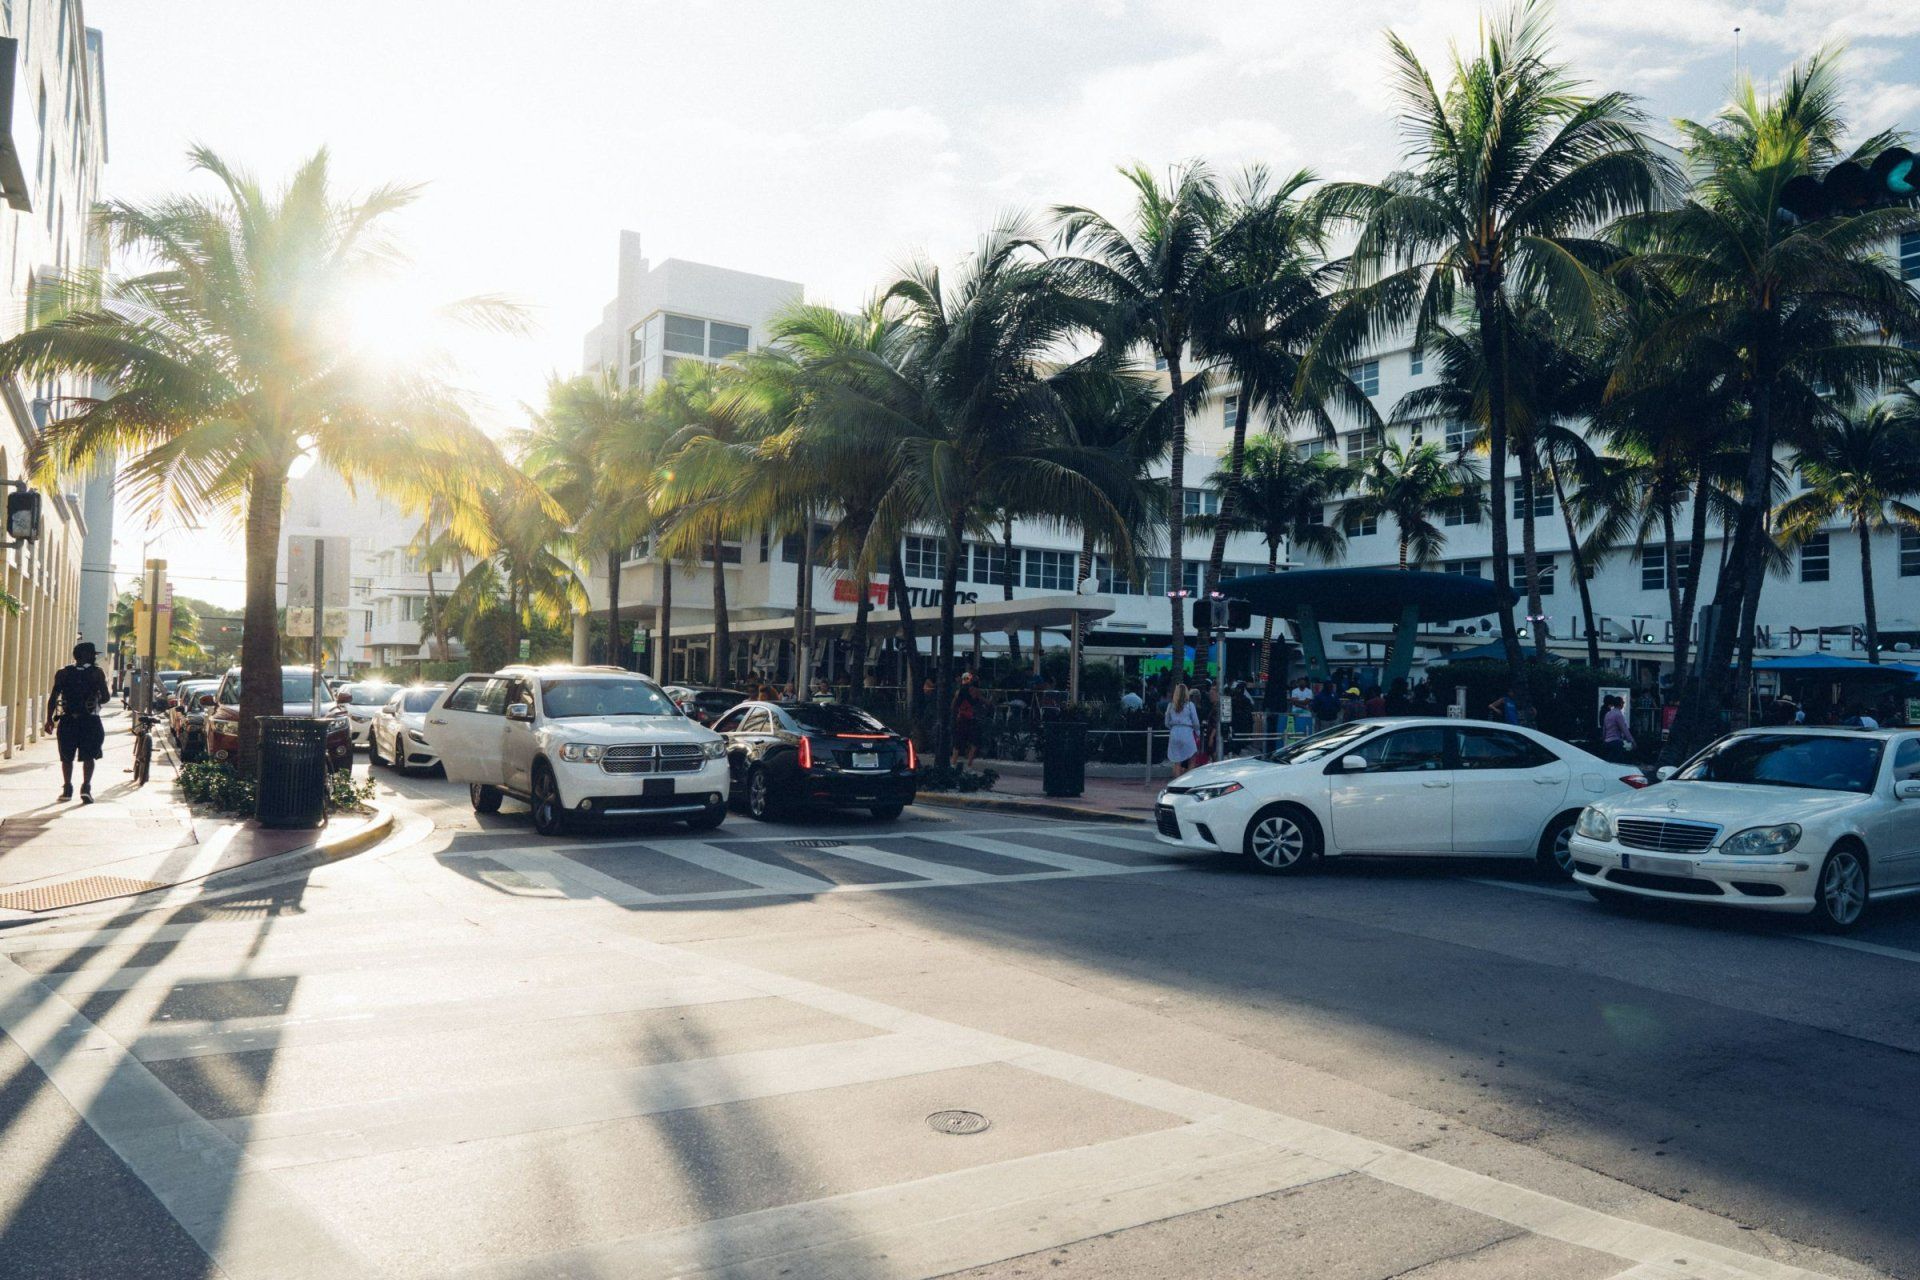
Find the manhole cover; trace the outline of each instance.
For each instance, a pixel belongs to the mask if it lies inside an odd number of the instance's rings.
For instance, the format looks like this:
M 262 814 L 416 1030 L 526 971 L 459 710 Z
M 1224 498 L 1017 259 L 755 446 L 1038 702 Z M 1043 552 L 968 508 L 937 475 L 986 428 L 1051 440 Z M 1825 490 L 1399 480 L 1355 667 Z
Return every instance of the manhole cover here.
M 788 842 L 796 847 L 818 849 L 830 848 L 843 846 L 846 842 L 842 840 L 825 838 L 816 838 L 812 839 L 801 839 Z
M 944 1110 L 933 1113 L 927 1117 L 928 1124 L 935 1132 L 959 1136 L 976 1134 L 986 1131 L 990 1126 L 990 1122 L 985 1116 L 975 1112 L 963 1110 Z

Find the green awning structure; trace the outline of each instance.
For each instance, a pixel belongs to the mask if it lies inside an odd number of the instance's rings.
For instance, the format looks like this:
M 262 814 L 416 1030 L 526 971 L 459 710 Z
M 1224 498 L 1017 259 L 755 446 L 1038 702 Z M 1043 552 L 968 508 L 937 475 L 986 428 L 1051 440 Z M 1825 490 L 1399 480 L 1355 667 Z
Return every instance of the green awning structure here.
M 1480 577 L 1390 568 L 1355 568 L 1288 571 L 1233 579 L 1220 585 L 1223 593 L 1248 600 L 1254 613 L 1294 621 L 1312 679 L 1330 678 L 1320 624 L 1390 623 L 1396 630 L 1387 665 L 1387 680 L 1404 678 L 1410 669 L 1417 627 L 1422 623 L 1441 623 L 1498 613 L 1518 603 L 1519 594 Z

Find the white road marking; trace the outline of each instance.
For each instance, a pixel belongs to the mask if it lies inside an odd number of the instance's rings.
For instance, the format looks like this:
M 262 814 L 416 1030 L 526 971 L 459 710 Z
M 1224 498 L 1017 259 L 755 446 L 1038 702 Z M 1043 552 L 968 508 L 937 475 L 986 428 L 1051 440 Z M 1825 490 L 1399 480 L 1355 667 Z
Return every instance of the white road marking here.
M 812 894 L 829 890 L 835 886 L 825 880 L 761 862 L 702 842 L 674 840 L 658 842 L 645 847 L 758 888 L 786 893 Z
M 1158 867 L 1140 868 L 1036 848 L 1007 841 L 977 836 L 972 833 L 922 833 L 920 838 L 1040 864 L 1083 875 L 1102 875 L 1125 871 L 1165 871 L 1178 868 Z
M 881 850 L 865 844 L 844 844 L 830 849 L 832 854 L 939 884 L 971 884 L 995 881 L 1002 878 L 993 874 L 951 866 Z
M 1466 882 L 1492 887 L 1570 900 L 1585 901 L 1589 900 L 1589 895 L 1582 890 L 1573 890 L 1485 878 L 1465 877 Z
M 1798 940 L 1855 951 L 1910 963 L 1920 963 L 1920 952 L 1890 946 L 1847 937 L 1805 933 L 1791 935 Z
M 540 854 L 521 849 L 490 850 L 482 856 L 529 877 L 541 875 L 551 877 L 562 895 L 573 898 L 598 897 L 618 904 L 631 905 L 654 901 L 658 896 L 614 877 L 595 870 L 560 854 Z

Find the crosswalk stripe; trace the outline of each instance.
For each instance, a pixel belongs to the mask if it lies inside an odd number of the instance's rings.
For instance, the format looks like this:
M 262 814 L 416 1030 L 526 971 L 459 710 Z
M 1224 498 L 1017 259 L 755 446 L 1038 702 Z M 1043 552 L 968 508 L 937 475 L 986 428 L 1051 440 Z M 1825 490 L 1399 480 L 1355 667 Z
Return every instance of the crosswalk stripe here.
M 833 847 L 832 854 L 940 884 L 964 884 L 996 881 L 1002 878 L 993 874 L 941 864 L 860 844 L 847 844 Z
M 789 893 L 815 894 L 832 889 L 833 885 L 823 880 L 762 862 L 701 842 L 675 840 L 646 846 L 658 852 L 763 889 Z
M 1703 1258 L 1678 1257 L 1668 1261 L 1659 1261 L 1643 1263 L 1616 1274 L 1609 1280 L 1747 1280 L 1751 1273 L 1735 1267 Z
M 1033 847 L 1002 840 L 977 836 L 970 833 L 916 833 L 921 838 L 1050 866 L 1060 870 L 1091 874 L 1111 874 L 1124 869 L 1117 864 Z
M 811 1044 L 613 1070 L 534 1078 L 468 1089 L 386 1097 L 371 1102 L 258 1114 L 214 1121 L 213 1126 L 243 1143 L 249 1163 L 268 1169 L 484 1139 L 843 1086 L 979 1065 L 992 1059 L 991 1050 L 909 1034 L 881 1034 L 852 1040 Z
M 1072 838 L 1083 842 L 1123 849 L 1171 856 L 1180 853 L 1178 848 L 1156 840 L 1127 835 L 1089 832 L 1084 835 L 1077 835 Z
M 560 854 L 544 854 L 521 850 L 494 850 L 481 855 L 526 876 L 550 876 L 566 896 L 578 898 L 601 898 L 617 904 L 631 905 L 658 900 L 658 896 L 617 878 L 595 870 Z
M 788 1275 L 940 1275 L 1007 1257 L 1010 1240 L 1024 1253 L 1333 1177 L 1346 1171 L 1320 1161 L 1255 1142 L 1202 1123 L 1014 1159 L 896 1184 L 480 1267 L 461 1273 L 463 1280 L 507 1280 L 550 1275 L 622 1275 L 727 1276 L 729 1280 Z

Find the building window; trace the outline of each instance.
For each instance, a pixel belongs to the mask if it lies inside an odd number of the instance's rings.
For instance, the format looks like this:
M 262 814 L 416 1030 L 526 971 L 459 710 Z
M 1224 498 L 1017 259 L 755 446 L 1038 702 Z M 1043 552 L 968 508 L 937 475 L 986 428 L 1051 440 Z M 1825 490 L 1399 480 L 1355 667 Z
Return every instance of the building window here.
M 1902 527 L 1899 532 L 1899 577 L 1920 577 L 1920 530 Z
M 1379 360 L 1370 360 L 1352 366 L 1350 370 L 1351 377 L 1358 388 L 1365 394 L 1371 396 L 1379 394 Z
M 1464 560 L 1444 561 L 1441 566 L 1441 572 L 1452 575 L 1481 578 L 1481 561 L 1477 559 L 1466 559 Z
M 1424 373 L 1424 353 L 1422 349 L 1416 347 L 1409 352 L 1409 374 L 1414 377 Z
M 1094 576 L 1096 580 L 1096 589 L 1101 593 L 1115 595 L 1140 595 L 1142 589 L 1122 574 L 1110 556 L 1096 555 L 1094 561 Z
M 1445 449 L 1457 453 L 1463 453 L 1468 449 L 1473 439 L 1474 429 L 1472 425 L 1462 422 L 1447 422 L 1445 433 Z
M 1144 594 L 1149 596 L 1164 597 L 1169 594 L 1169 561 L 1164 558 L 1152 558 L 1147 561 Z
M 1554 595 L 1556 572 L 1556 560 L 1550 556 L 1537 556 L 1538 580 L 1539 593 L 1542 597 Z M 1512 556 L 1512 566 L 1511 575 L 1516 589 L 1526 595 L 1525 557 L 1521 555 Z
M 1920 280 L 1920 232 L 1906 232 L 1901 235 L 1899 256 L 1901 277 L 1905 280 Z
M 625 562 L 631 563 L 643 560 L 648 556 L 650 547 L 650 539 L 642 538 L 631 544 L 625 555 Z
M 1667 590 L 1665 545 L 1648 545 L 1640 551 L 1641 569 L 1641 586 L 1643 590 Z M 1691 547 L 1685 544 L 1677 544 L 1674 549 L 1673 561 L 1676 572 L 1685 575 L 1690 565 Z
M 1480 507 L 1477 499 L 1470 495 L 1447 502 L 1444 507 L 1443 524 L 1450 527 L 1477 525 L 1480 521 Z
M 1375 453 L 1383 446 L 1383 430 L 1378 427 L 1368 427 L 1348 434 L 1345 438 L 1345 457 L 1350 462 L 1358 461 Z
M 971 547 L 969 580 L 976 583 L 1003 586 L 1009 584 L 1008 559 L 1008 549 L 999 545 L 972 543 Z
M 702 356 L 706 355 L 706 323 L 701 319 L 671 314 L 664 316 L 664 350 L 680 354 Z
M 646 347 L 645 324 L 636 326 L 630 333 L 628 361 L 631 366 L 638 366 L 644 363 L 646 356 Z
M 1349 511 L 1343 515 L 1343 529 L 1346 536 L 1350 538 L 1374 535 L 1378 533 L 1378 518 L 1371 515 L 1362 517 L 1358 513 Z
M 945 547 L 943 541 L 936 538 L 917 536 L 909 536 L 904 539 L 903 558 L 903 568 L 907 577 L 939 581 L 943 579 L 945 568 Z
M 1804 583 L 1829 581 L 1830 572 L 1830 545 L 1829 534 L 1823 530 L 1802 543 L 1800 549 L 1800 581 Z
M 1533 504 L 1535 518 L 1550 518 L 1554 513 L 1554 497 L 1551 488 L 1537 485 Z M 1511 484 L 1512 513 L 1515 520 L 1523 520 L 1525 516 L 1525 502 L 1523 486 L 1521 480 L 1515 479 Z
M 1226 427 L 1230 430 L 1238 428 L 1241 424 L 1241 398 L 1237 395 L 1230 395 L 1224 398 L 1224 418 Z
M 1190 597 L 1199 595 L 1202 570 L 1204 566 L 1204 559 L 1185 558 L 1182 563 L 1182 587 Z
M 1156 371 L 1167 371 L 1169 367 L 1166 356 L 1162 353 L 1156 352 L 1154 356 L 1154 367 Z
M 1023 586 L 1052 591 L 1073 591 L 1077 557 L 1072 552 L 1028 549 L 1023 554 Z
M 1190 488 L 1183 490 L 1183 513 L 1186 518 L 1192 518 L 1203 515 L 1209 516 L 1216 515 L 1219 509 L 1219 494 L 1211 490 L 1199 490 Z
M 715 321 L 709 324 L 707 355 L 714 359 L 722 359 L 747 349 L 749 344 L 749 331 L 747 327 Z

